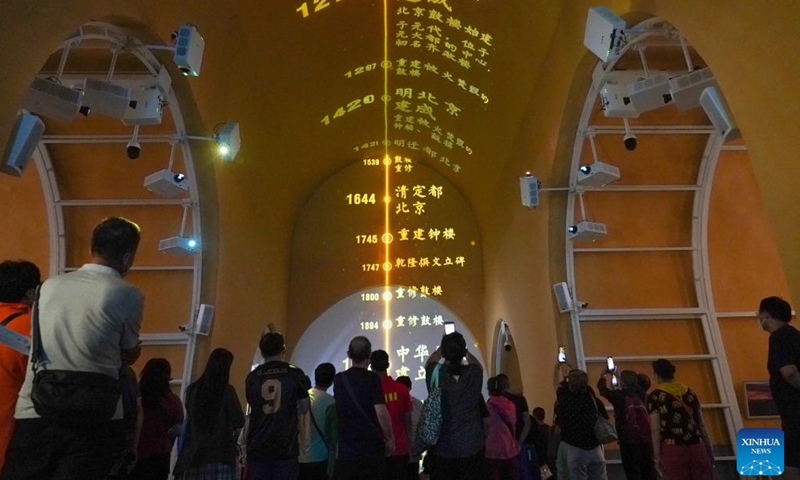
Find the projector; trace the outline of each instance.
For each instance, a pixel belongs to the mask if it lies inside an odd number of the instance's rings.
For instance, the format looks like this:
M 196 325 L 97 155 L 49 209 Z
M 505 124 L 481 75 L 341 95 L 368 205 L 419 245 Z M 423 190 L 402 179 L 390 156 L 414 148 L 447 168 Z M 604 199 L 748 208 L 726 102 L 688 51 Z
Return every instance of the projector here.
M 23 109 L 56 120 L 64 122 L 71 122 L 77 114 L 82 106 L 83 100 L 83 92 L 61 85 L 57 82 L 37 77 L 33 81 L 23 101 Z
M 144 188 L 165 198 L 172 198 L 187 192 L 188 188 L 185 175 L 181 173 L 177 173 L 168 169 L 164 169 L 147 176 L 144 181 Z
M 604 85 L 600 92 L 600 96 L 601 106 L 606 117 L 623 118 L 636 118 L 640 115 L 628 99 L 628 89 L 626 85 L 622 84 L 609 82 Z
M 524 176 L 520 177 L 520 189 L 522 204 L 528 208 L 536 208 L 539 204 L 539 182 L 537 178 L 533 176 L 529 172 Z
M 239 122 L 225 122 L 217 131 L 214 136 L 219 146 L 221 154 L 224 160 L 232 161 L 237 155 L 241 145 L 239 129 Z
M 164 103 L 164 98 L 160 89 L 154 85 L 149 87 L 136 89 L 132 90 L 129 105 L 122 117 L 122 123 L 128 126 L 143 125 L 154 125 L 161 124 L 162 120 L 162 107 Z
M 620 172 L 618 168 L 612 165 L 596 160 L 590 165 L 584 165 L 579 168 L 577 184 L 597 187 L 601 187 L 620 179 Z
M 621 49 L 625 46 L 624 32 L 626 25 L 625 21 L 604 6 L 598 6 L 589 9 L 586 24 L 584 41 L 584 45 L 604 63 L 619 57 Z
M 84 83 L 83 88 L 84 95 L 83 104 L 89 106 L 93 113 L 107 115 L 116 118 L 122 118 L 130 104 L 130 96 L 131 92 L 130 88 L 112 83 L 92 78 L 87 78 Z
M 637 112 L 644 113 L 662 107 L 670 101 L 669 95 L 670 91 L 669 82 L 669 76 L 666 74 L 657 74 L 647 78 L 628 85 L 628 95 L 627 99 Z
M 185 256 L 194 255 L 200 251 L 200 243 L 194 239 L 185 237 L 179 235 L 179 236 L 172 237 L 160 240 L 158 246 L 158 250 L 165 254 L 169 254 Z
M 606 235 L 607 233 L 607 229 L 605 224 L 596 222 L 591 222 L 586 220 L 582 220 L 578 224 L 568 227 L 569 240 L 580 241 L 594 241 Z
M 198 76 L 202 63 L 205 41 L 193 25 L 184 25 L 179 28 L 176 35 L 176 47 L 173 59 L 179 70 L 186 76 Z
M 669 80 L 669 87 L 671 98 L 679 112 L 682 112 L 700 105 L 700 97 L 703 90 L 709 87 L 716 87 L 717 85 L 714 75 L 709 68 L 703 68 L 681 76 L 675 77 Z

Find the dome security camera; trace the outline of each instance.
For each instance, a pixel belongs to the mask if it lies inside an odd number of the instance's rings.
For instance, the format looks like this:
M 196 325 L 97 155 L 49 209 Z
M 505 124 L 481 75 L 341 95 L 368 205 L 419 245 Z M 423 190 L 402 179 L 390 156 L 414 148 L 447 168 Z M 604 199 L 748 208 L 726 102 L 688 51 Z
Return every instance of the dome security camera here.
M 128 159 L 135 160 L 140 156 L 141 150 L 141 146 L 137 140 L 133 139 L 127 143 L 126 148 L 126 152 Z
M 625 134 L 623 141 L 626 150 L 630 151 L 634 151 L 637 147 L 637 139 L 636 135 L 631 132 Z

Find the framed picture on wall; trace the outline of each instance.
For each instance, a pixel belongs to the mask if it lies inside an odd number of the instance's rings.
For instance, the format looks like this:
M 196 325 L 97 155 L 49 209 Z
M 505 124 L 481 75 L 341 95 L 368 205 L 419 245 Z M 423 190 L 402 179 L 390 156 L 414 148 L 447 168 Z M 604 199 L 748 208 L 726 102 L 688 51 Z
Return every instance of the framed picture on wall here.
M 769 382 L 765 381 L 752 381 L 744 383 L 746 414 L 747 418 L 779 418 L 777 407 L 770 390 Z

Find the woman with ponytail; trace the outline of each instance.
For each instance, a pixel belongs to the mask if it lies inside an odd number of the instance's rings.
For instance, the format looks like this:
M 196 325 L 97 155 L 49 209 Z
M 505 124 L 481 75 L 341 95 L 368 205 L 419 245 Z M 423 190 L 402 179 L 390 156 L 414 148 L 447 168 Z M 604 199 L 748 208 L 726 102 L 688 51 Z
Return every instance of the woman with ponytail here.
M 187 429 L 181 451 L 173 473 L 176 479 L 191 480 L 234 480 L 238 478 L 236 463 L 238 453 L 237 440 L 239 431 L 244 425 L 244 416 L 235 390 L 229 383 L 230 368 L 233 361 L 232 352 L 219 347 L 211 353 L 205 369 L 201 377 L 187 388 L 186 396 L 187 418 Z

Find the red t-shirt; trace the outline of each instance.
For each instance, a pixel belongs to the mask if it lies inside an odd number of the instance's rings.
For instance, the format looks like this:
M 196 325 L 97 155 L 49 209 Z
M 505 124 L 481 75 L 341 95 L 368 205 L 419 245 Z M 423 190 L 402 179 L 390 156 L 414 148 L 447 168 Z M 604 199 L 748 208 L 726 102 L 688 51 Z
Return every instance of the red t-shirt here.
M 395 440 L 395 450 L 390 454 L 393 456 L 408 455 L 410 450 L 409 436 L 405 427 L 404 418 L 406 413 L 410 413 L 413 409 L 409 389 L 404 385 L 399 383 L 387 375 L 380 377 L 385 399 L 385 403 L 391 419 L 393 432 Z
M 19 391 L 24 381 L 28 361 L 28 357 L 7 346 L 0 344 L 0 469 L 3 465 L 3 459 L 14 430 L 14 413 Z M 7 328 L 24 335 L 31 336 L 31 326 L 30 309 L 27 305 L 15 303 L 0 303 L 0 323 L 11 314 L 20 311 L 26 312 L 7 323 Z
M 168 431 L 175 425 L 183 423 L 184 417 L 182 402 L 178 396 L 170 392 L 160 398 L 156 411 L 144 408 L 143 422 L 138 445 L 138 456 L 140 460 L 158 454 L 169 454 L 175 439 L 168 435 Z

